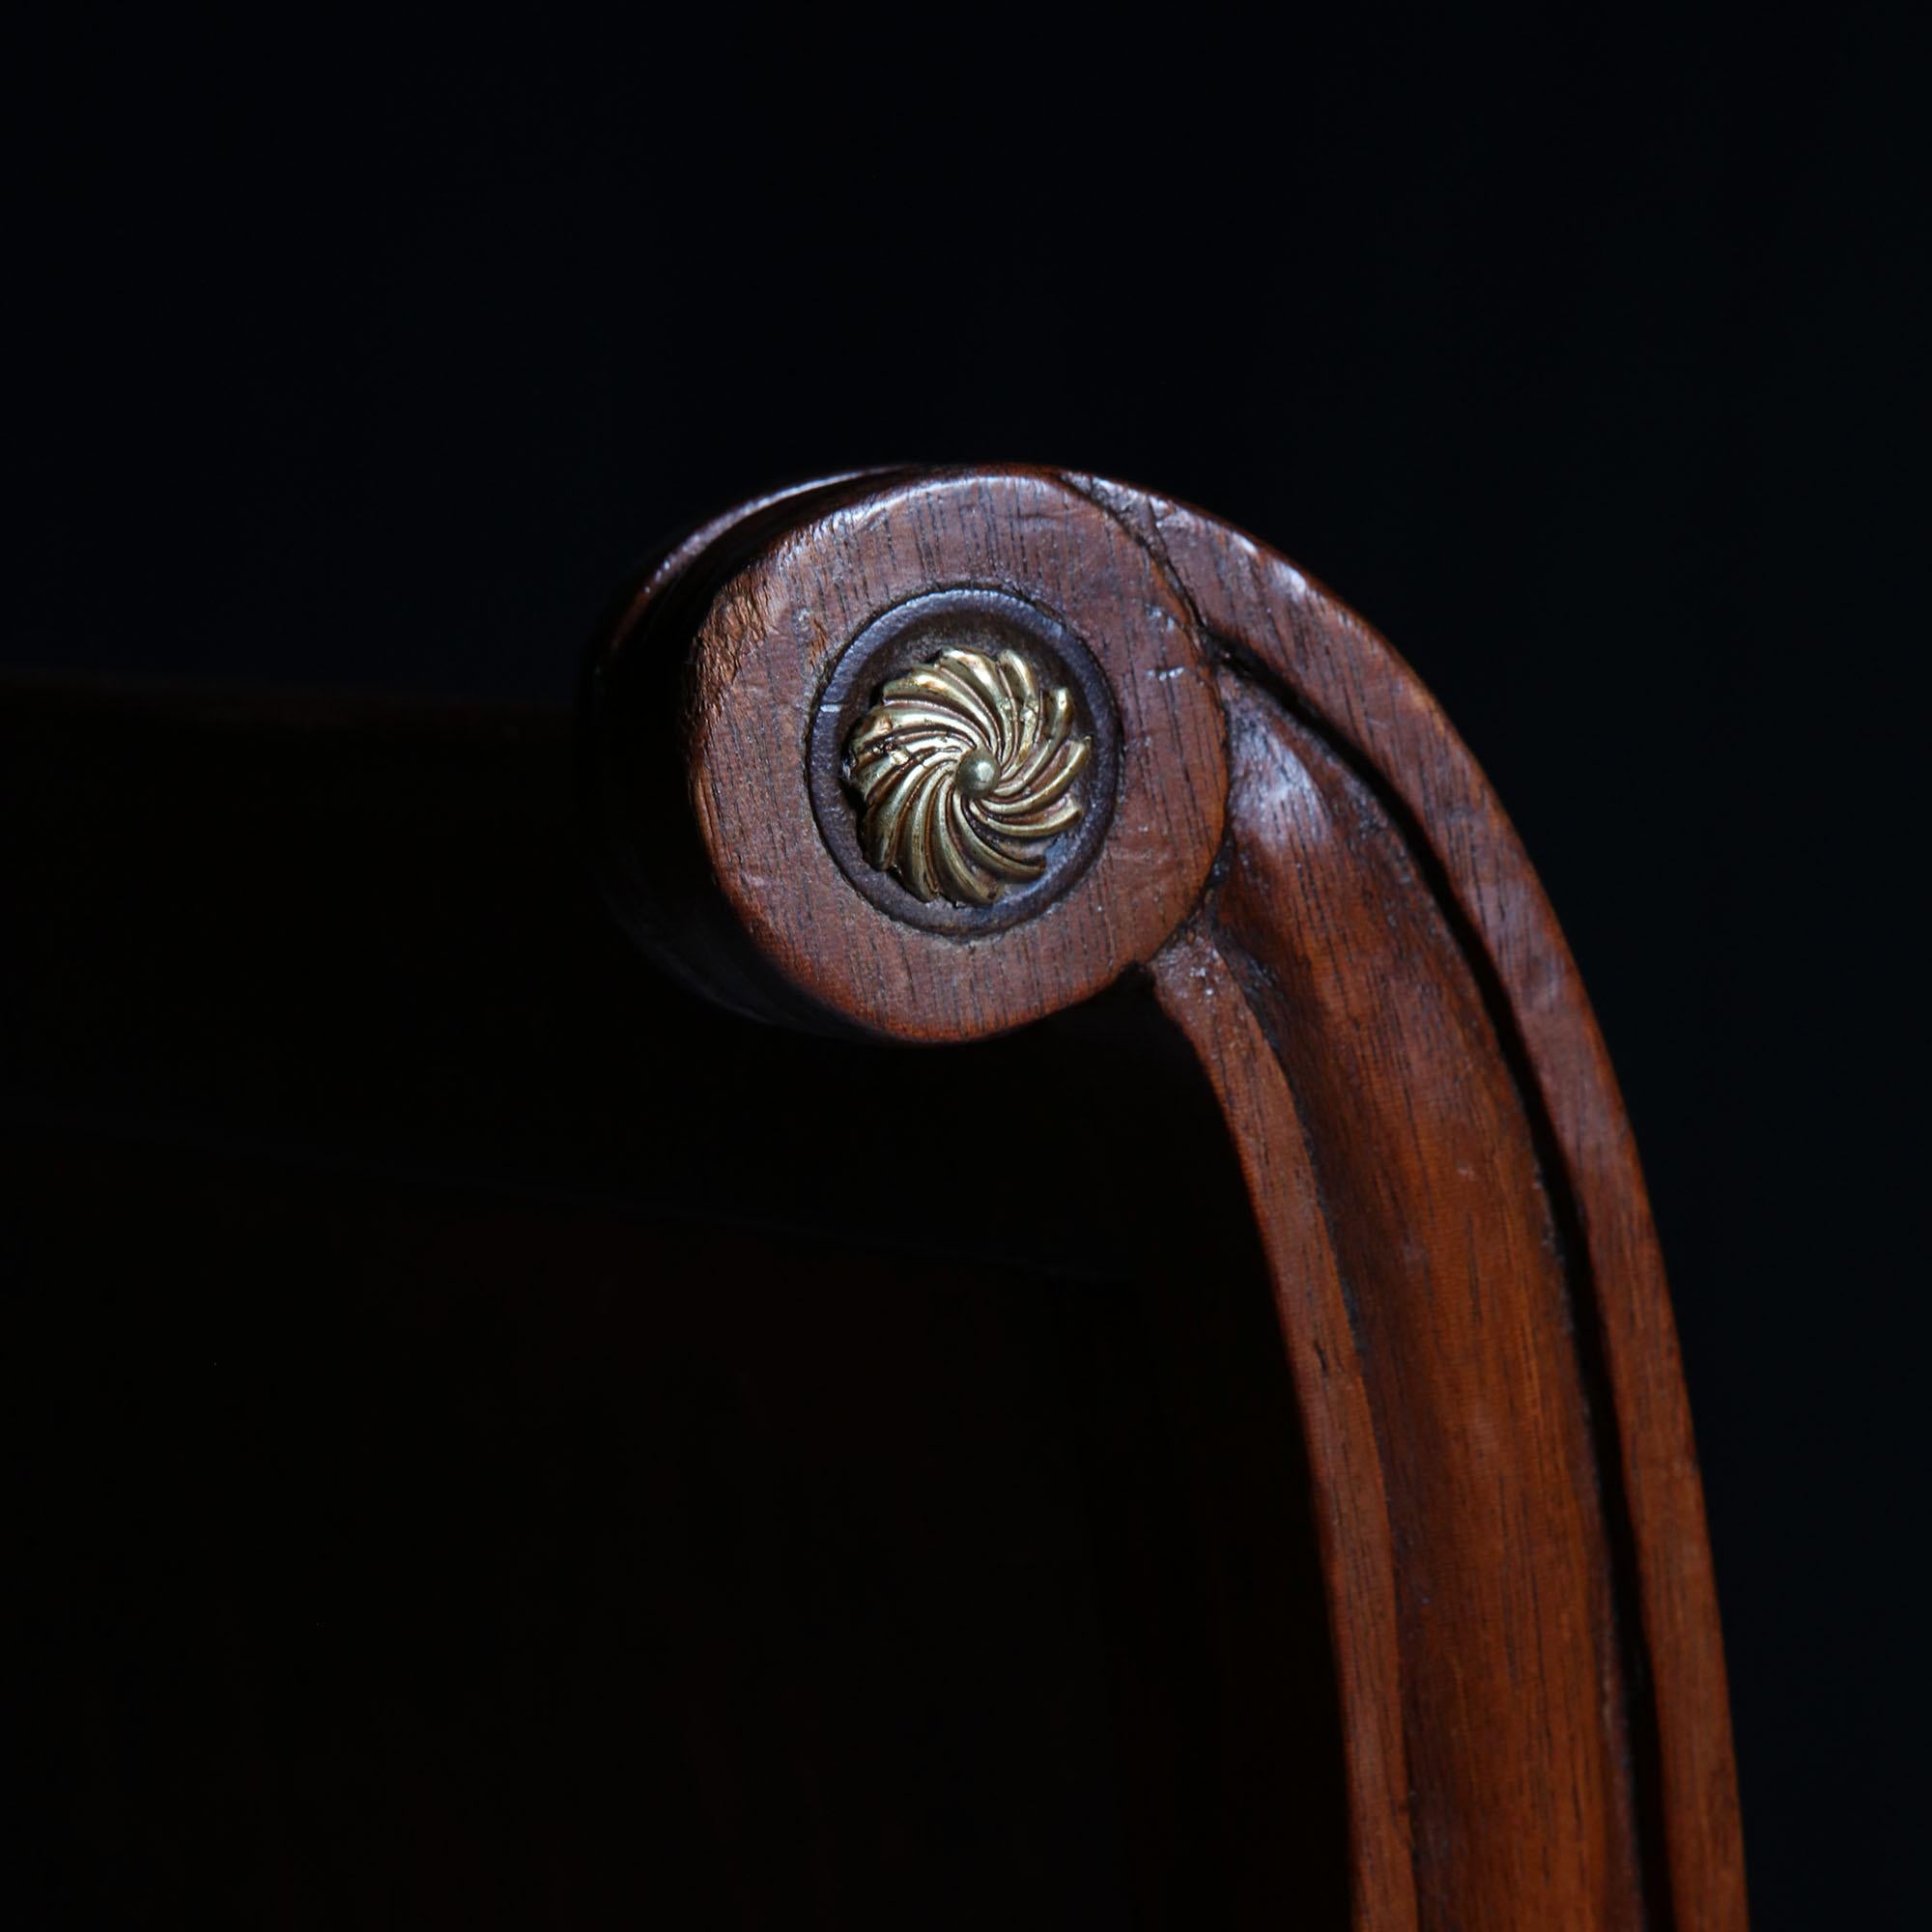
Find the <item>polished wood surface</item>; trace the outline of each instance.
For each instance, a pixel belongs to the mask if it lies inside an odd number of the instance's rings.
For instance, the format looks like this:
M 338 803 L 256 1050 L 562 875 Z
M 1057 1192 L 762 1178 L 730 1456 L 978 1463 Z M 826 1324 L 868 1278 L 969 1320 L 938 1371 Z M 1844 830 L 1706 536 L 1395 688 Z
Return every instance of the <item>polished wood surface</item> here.
M 615 903 L 672 968 L 745 1009 L 832 1031 L 925 1043 L 980 1039 L 1145 972 L 1214 1085 L 1264 1246 L 1309 1455 L 1345 1739 L 1354 1921 L 1363 1927 L 1740 1927 L 1743 1889 L 1722 1664 L 1694 1461 L 1656 1242 L 1616 1091 L 1562 939 L 1503 813 L 1431 699 L 1374 632 L 1278 555 L 1195 511 L 1092 477 L 1012 469 L 843 479 L 718 523 L 649 576 L 611 626 L 589 687 L 586 771 Z M 855 630 L 894 600 L 965 584 L 1035 601 L 1086 639 L 1112 677 L 1122 715 L 1122 793 L 1107 849 L 1054 904 L 1022 924 L 959 941 L 918 932 L 846 885 L 813 829 L 802 779 L 814 693 Z M 1050 1168 L 1057 1114 L 1035 1123 Z M 928 1077 L 907 1070 L 899 1114 Z
M 1516 1066 L 1520 1102 L 1549 1172 L 1545 1184 L 1567 1241 L 1578 1343 L 1603 1378 L 1617 1424 L 1605 1437 L 1604 1481 L 1619 1492 L 1607 1527 L 1630 1543 L 1621 1575 L 1636 1600 L 1624 1625 L 1638 1683 L 1650 1686 L 1633 1709 L 1638 1746 L 1658 1754 L 1655 1826 L 1675 1907 L 1684 1924 L 1734 1924 L 1744 1919 L 1742 1850 L 1716 1591 L 1674 1326 L 1640 1166 L 1602 1040 L 1561 932 L 1504 812 L 1448 721 L 1383 639 L 1278 554 L 1180 504 L 1090 481 L 1088 487 L 1135 524 L 1181 574 L 1203 621 L 1380 791 L 1384 809 L 1408 830 L 1407 854 L 1453 929 L 1492 1010 L 1496 1051 Z

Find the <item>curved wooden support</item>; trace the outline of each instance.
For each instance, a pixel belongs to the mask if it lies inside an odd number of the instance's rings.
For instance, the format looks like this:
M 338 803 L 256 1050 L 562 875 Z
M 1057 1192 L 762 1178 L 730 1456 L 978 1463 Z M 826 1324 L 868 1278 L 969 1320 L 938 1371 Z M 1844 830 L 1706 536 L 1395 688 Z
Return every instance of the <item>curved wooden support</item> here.
M 1463 746 L 1389 646 L 1284 559 L 1200 513 L 1092 477 L 1020 469 L 834 479 L 711 524 L 658 565 L 614 619 L 590 674 L 584 764 L 615 904 L 670 967 L 738 1008 L 802 1024 L 921 1042 L 965 1039 L 1023 1024 L 1145 969 L 1219 1095 L 1269 1262 L 1312 1467 L 1346 1743 L 1355 1923 L 1365 1927 L 1742 1927 L 1743 1887 L 1722 1665 L 1699 1490 L 1664 1285 L 1628 1126 L 1574 967 L 1517 839 Z M 991 906 L 950 906 L 866 865 L 851 766 L 854 722 L 884 685 L 972 639 L 986 661 L 1014 649 L 1094 747 L 1079 819 L 1028 880 Z M 939 777 L 905 781 L 928 813 L 966 812 L 997 769 L 966 772 L 940 718 L 913 748 Z M 966 735 L 1000 750 L 1006 725 L 965 692 Z

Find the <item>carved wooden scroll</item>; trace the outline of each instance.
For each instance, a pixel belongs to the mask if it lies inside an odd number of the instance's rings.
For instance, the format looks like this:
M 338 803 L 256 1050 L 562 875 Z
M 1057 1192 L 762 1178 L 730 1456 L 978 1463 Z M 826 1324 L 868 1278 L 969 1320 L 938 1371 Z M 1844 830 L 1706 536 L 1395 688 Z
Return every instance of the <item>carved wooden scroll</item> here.
M 1743 1887 L 1723 1673 L 1701 1502 L 1666 1293 L 1634 1148 L 1577 975 L 1517 839 L 1465 750 L 1406 667 L 1371 629 L 1277 554 L 1190 508 L 1091 476 L 1010 469 L 841 478 L 747 507 L 701 529 L 657 566 L 617 615 L 591 671 L 585 767 L 619 910 L 674 970 L 738 1009 L 804 1025 L 940 1044 L 1015 1027 L 1146 972 L 1218 1094 L 1268 1260 L 1310 1457 L 1344 1727 L 1355 1923 L 1393 1928 L 1742 1927 Z

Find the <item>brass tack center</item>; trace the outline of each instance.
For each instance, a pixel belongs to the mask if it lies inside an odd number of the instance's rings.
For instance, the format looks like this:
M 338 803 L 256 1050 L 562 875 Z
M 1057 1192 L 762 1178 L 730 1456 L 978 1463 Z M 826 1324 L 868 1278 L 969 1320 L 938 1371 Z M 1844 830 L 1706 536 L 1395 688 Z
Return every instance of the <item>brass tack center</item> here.
M 992 756 L 984 751 L 976 751 L 963 755 L 956 768 L 955 780 L 959 792 L 968 799 L 981 798 L 992 790 L 999 779 L 999 768 Z

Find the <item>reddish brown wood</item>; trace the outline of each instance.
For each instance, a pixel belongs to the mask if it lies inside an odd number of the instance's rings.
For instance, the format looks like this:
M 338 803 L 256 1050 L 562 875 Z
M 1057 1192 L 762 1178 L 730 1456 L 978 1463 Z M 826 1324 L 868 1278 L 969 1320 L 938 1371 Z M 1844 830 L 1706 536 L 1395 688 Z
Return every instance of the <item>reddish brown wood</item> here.
M 779 505 L 792 517 L 775 542 L 767 511 L 653 575 L 602 655 L 603 678 L 617 684 L 655 644 L 660 612 L 695 619 L 679 699 L 682 741 L 638 740 L 620 727 L 601 765 L 634 834 L 630 851 L 644 867 L 664 863 L 658 843 L 676 832 L 661 793 L 640 804 L 627 788 L 675 773 L 696 833 L 702 891 L 690 894 L 680 943 L 731 952 L 730 927 L 744 934 L 793 1006 L 897 1038 L 946 1040 L 1000 1031 L 1084 999 L 1154 952 L 1198 897 L 1220 839 L 1226 788 L 1221 719 L 1206 653 L 1173 581 L 1120 523 L 1055 476 L 1013 472 L 838 485 Z M 962 585 L 1004 591 L 1052 610 L 1083 612 L 1081 631 L 1114 685 L 1126 758 L 1105 847 L 1072 890 L 1023 924 L 965 941 L 895 921 L 848 886 L 819 835 L 802 775 L 813 703 L 834 656 L 872 616 L 921 593 Z M 655 688 L 630 700 L 649 727 Z
M 755 510 L 674 557 L 625 610 L 599 660 L 591 763 L 620 905 L 689 975 L 733 1002 L 814 1023 L 929 1042 L 972 1038 L 1053 1010 L 1144 966 L 1218 1093 L 1270 1262 L 1312 1467 L 1345 1730 L 1358 1925 L 1737 1928 L 1745 1916 L 1721 1658 L 1693 1455 L 1662 1274 L 1627 1125 L 1572 963 L 1519 845 L 1471 761 L 1416 681 L 1375 634 L 1279 557 L 1201 514 L 1096 479 L 1005 469 L 846 480 Z M 1123 728 L 1116 815 L 1094 866 L 1038 917 L 967 935 L 921 931 L 858 894 L 829 858 L 807 800 L 806 753 L 818 684 L 855 634 L 900 599 L 964 585 L 1029 600 L 1082 638 L 1110 677 Z M 1048 1106 L 1038 1127 L 1047 1157 L 1066 1112 Z
M 1638 1924 L 1639 1869 L 1621 1768 L 1628 1741 L 1608 1566 L 1554 1225 L 1542 1195 L 1527 1125 L 1479 998 L 1435 905 L 1414 888 L 1398 842 L 1363 789 L 1263 698 L 1229 680 L 1235 733 L 1235 860 L 1211 923 L 1301 1109 L 1318 1194 L 1354 1313 L 1355 1350 L 1383 1455 L 1396 1598 L 1417 1888 L 1456 1923 L 1482 1922 L 1487 1901 L 1509 1898 L 1520 1923 Z M 1230 1111 L 1238 1144 L 1281 1138 L 1276 1120 Z M 1365 1505 L 1356 1536 L 1381 1529 Z
M 1616 1466 L 1605 1476 L 1618 1488 L 1638 1627 L 1630 1632 L 1645 1679 L 1636 1726 L 1657 1751 L 1656 1826 L 1679 1925 L 1731 1927 L 1745 1920 L 1742 1851 L 1720 1636 L 1701 1493 L 1667 1291 L 1636 1152 L 1605 1052 L 1574 963 L 1519 839 L 1470 755 L 1429 695 L 1384 639 L 1281 555 L 1195 509 L 1090 478 L 1086 487 L 1126 519 L 1181 578 L 1202 624 L 1273 677 L 1333 743 L 1368 769 L 1405 818 L 1447 913 L 1465 927 L 1471 965 L 1492 980 L 1500 1046 L 1528 1062 L 1519 1089 L 1547 1140 L 1550 1192 L 1577 1228 L 1569 1259 L 1578 1321 L 1593 1328 L 1614 1417 Z
M 1354 1339 L 1351 1315 L 1295 1101 L 1268 1041 L 1210 936 L 1191 929 L 1162 950 L 1153 967 L 1161 1003 L 1192 1041 L 1235 1136 L 1274 1282 L 1280 1320 L 1304 1417 L 1345 1733 L 1356 1924 L 1401 1929 L 1418 1924 L 1408 1797 L 1413 1786 L 1402 1711 L 1404 1663 L 1399 1637 L 1396 1560 L 1376 1425 Z

